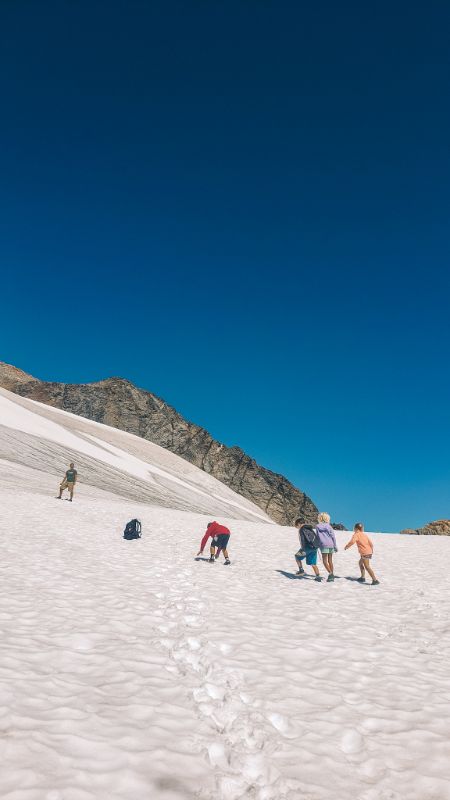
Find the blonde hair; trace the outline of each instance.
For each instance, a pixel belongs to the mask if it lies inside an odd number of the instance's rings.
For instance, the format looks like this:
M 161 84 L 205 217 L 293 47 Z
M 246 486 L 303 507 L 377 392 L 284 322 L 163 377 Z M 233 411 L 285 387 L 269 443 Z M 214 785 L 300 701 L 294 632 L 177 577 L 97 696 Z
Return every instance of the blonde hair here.
M 318 522 L 323 523 L 330 523 L 330 516 L 329 514 L 325 512 L 322 512 L 318 514 Z

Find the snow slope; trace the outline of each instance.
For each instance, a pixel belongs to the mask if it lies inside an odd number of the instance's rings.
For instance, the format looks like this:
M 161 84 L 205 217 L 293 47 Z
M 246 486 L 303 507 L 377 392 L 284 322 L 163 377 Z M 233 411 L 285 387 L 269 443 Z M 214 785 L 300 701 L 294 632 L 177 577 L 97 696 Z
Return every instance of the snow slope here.
M 54 482 L 55 491 L 70 461 L 74 461 L 79 474 L 81 493 L 88 484 L 124 497 L 147 501 L 154 505 L 196 511 L 203 513 L 226 513 L 230 516 L 246 519 L 257 519 L 270 522 L 269 517 L 259 508 L 195 466 L 159 446 L 133 435 L 15 395 L 0 388 L 0 457 L 58 477 Z M 29 483 L 35 485 L 42 479 L 38 476 L 30 474 Z
M 357 552 L 342 550 L 348 534 L 338 533 L 337 579 L 333 585 L 293 577 L 297 532 L 261 521 L 235 520 L 236 506 L 215 516 L 231 526 L 231 567 L 194 560 L 207 517 L 196 512 L 164 507 L 159 502 L 160 473 L 151 472 L 157 486 L 128 470 L 142 469 L 128 459 L 112 433 L 83 429 L 83 447 L 105 448 L 103 463 L 97 451 L 78 450 L 84 469 L 93 469 L 89 487 L 81 484 L 73 504 L 54 500 L 55 472 L 36 468 L 60 453 L 45 422 L 27 421 L 8 410 L 7 459 L 0 459 L 1 556 L 0 563 L 0 796 L 2 800 L 344 800 L 448 800 L 450 796 L 450 627 L 449 602 L 450 540 L 439 537 L 376 536 L 374 566 L 382 582 L 377 588 L 345 579 L 357 575 Z M 202 484 L 189 470 L 186 490 L 169 477 L 185 478 L 161 452 L 152 465 L 165 472 L 163 488 L 186 503 L 198 501 L 190 486 Z M 126 542 L 121 538 L 124 522 L 136 514 L 142 519 L 144 535 L 141 541 Z M 127 491 L 128 479 L 155 491 L 158 504 L 140 503 Z M 118 459 L 125 463 L 122 480 Z

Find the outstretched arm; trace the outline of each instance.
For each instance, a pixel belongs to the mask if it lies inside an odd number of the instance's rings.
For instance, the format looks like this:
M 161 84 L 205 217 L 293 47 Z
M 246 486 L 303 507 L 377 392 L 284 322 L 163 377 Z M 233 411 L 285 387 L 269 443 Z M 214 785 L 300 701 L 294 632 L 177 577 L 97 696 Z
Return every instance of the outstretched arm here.
M 354 535 L 349 542 L 345 545 L 344 550 L 346 550 L 348 549 L 355 543 L 356 539 L 355 535 Z
M 201 555 L 202 554 L 207 541 L 209 536 L 210 535 L 208 530 L 207 530 L 203 537 L 201 541 L 199 553 L 198 551 L 197 556 Z

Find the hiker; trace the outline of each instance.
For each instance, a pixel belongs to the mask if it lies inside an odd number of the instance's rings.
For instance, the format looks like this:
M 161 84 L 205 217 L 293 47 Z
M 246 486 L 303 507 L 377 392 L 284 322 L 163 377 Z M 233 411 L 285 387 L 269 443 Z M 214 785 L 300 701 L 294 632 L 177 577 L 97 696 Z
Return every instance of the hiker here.
M 364 527 L 362 523 L 359 522 L 354 525 L 354 532 L 352 538 L 346 545 L 344 549 L 347 550 L 356 543 L 360 556 L 359 564 L 361 575 L 362 576 L 356 580 L 361 583 L 365 583 L 365 572 L 367 571 L 372 579 L 372 585 L 379 585 L 379 581 L 376 577 L 370 565 L 373 553 L 373 543 L 366 533 L 364 531 Z
M 329 582 L 334 581 L 334 576 L 333 555 L 337 550 L 335 533 L 330 524 L 330 515 L 322 511 L 318 516 L 318 524 L 316 529 L 320 542 L 319 546 L 321 551 L 323 563 L 328 575 L 327 581 Z
M 212 540 L 210 546 L 210 556 L 209 560 L 212 564 L 219 556 L 222 549 L 225 559 L 225 564 L 228 565 L 230 564 L 227 547 L 230 536 L 230 530 L 224 526 L 215 521 L 208 523 L 206 531 L 202 539 L 199 552 L 197 553 L 197 557 L 202 555 L 207 541 L 210 536 Z
M 315 581 L 322 581 L 317 564 L 317 552 L 320 542 L 316 531 L 314 527 L 305 523 L 300 518 L 295 520 L 294 526 L 298 529 L 299 533 L 300 548 L 295 555 L 298 568 L 297 575 L 302 576 L 307 575 L 302 564 L 302 560 L 306 558 L 306 565 L 311 566 L 315 575 Z
M 69 468 L 66 472 L 63 480 L 60 485 L 60 489 L 58 499 L 62 499 L 62 492 L 67 488 L 69 492 L 69 499 L 72 503 L 73 497 L 74 487 L 77 481 L 77 472 L 74 463 L 70 463 Z

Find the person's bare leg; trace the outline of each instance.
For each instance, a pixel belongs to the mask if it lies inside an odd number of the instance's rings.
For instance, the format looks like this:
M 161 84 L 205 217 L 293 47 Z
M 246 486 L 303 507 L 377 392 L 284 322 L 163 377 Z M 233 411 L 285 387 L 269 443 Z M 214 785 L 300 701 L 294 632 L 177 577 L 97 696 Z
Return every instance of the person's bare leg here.
M 330 573 L 334 574 L 333 555 L 331 552 L 328 557 L 329 561 L 328 561 L 330 569 Z
M 312 567 L 313 571 L 317 578 L 318 577 L 320 576 L 319 568 L 316 565 L 312 565 Z
M 226 548 L 225 548 L 222 550 L 225 560 L 229 560 L 229 557 L 228 552 Z
M 302 561 L 302 559 L 296 557 L 295 555 L 295 559 L 299 573 L 304 571 L 304 567 Z
M 370 565 L 370 564 L 369 560 L 364 560 L 364 566 L 368 573 L 372 579 L 374 581 L 378 580 L 375 575 Z
M 359 561 L 359 565 L 361 574 L 361 578 L 364 579 L 365 577 L 365 566 L 364 559 L 361 557 Z
M 326 571 L 331 574 L 332 570 L 329 564 L 329 554 L 323 553 L 322 556 L 323 563 Z

